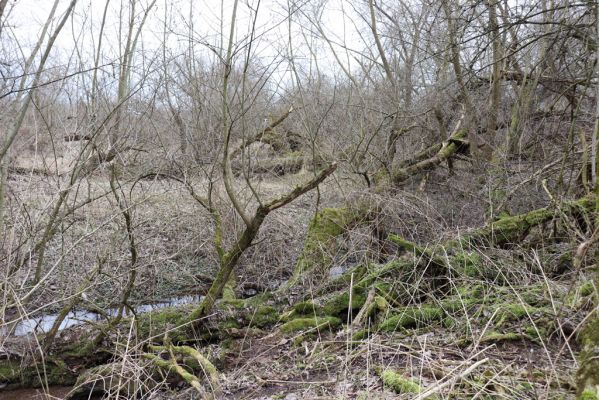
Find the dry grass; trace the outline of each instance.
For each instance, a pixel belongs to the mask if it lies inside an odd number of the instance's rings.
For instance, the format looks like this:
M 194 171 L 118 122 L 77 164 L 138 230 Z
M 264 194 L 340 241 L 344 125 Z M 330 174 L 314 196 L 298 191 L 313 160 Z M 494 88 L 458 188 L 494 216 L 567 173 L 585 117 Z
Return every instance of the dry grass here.
M 356 340 L 351 331 L 301 333 L 290 337 L 275 329 L 272 333 L 247 331 L 242 338 L 201 348 L 215 363 L 222 373 L 222 385 L 228 399 L 299 398 L 398 398 L 380 379 L 381 371 L 395 371 L 442 399 L 465 398 L 550 399 L 573 398 L 576 347 L 574 333 L 588 311 L 585 301 L 577 292 L 582 280 L 579 271 L 564 270 L 562 255 L 570 251 L 567 245 L 546 242 L 531 250 L 525 246 L 508 250 L 481 248 L 476 251 L 481 261 L 477 277 L 465 277 L 462 265 L 453 265 L 445 285 L 450 294 L 476 286 L 483 288 L 475 306 L 467 305 L 452 314 L 453 325 L 434 320 L 392 333 L 372 331 L 367 339 Z M 477 186 L 468 184 L 469 174 L 457 185 L 445 188 L 443 180 L 433 180 L 427 193 L 412 194 L 409 190 L 385 195 L 354 189 L 360 180 L 341 173 L 324 185 L 268 218 L 254 246 L 244 255 L 239 268 L 239 294 L 243 296 L 274 289 L 288 278 L 300 251 L 310 219 L 317 207 L 367 203 L 379 213 L 369 226 L 358 226 L 338 238 L 331 258 L 342 273 L 362 264 L 384 263 L 397 257 L 394 248 L 383 240 L 390 231 L 421 244 L 435 245 L 481 222 L 482 206 L 471 199 L 479 195 Z M 213 231 L 208 215 L 179 183 L 164 178 L 136 182 L 121 180 L 121 188 L 132 214 L 139 254 L 138 275 L 132 301 L 147 302 L 185 293 L 202 293 L 217 266 L 212 241 Z M 121 214 L 109 190 L 108 178 L 100 172 L 83 182 L 69 201 L 74 204 L 88 197 L 102 196 L 66 218 L 46 251 L 46 270 L 52 271 L 34 295 L 15 309 L 21 317 L 56 309 L 82 291 L 87 295 L 78 307 L 105 307 L 113 304 L 124 287 L 131 264 Z M 34 174 L 16 176 L 9 182 L 12 210 L 8 221 L 12 231 L 3 244 L 5 249 L 17 245 L 16 238 L 29 237 L 20 247 L 24 255 L 40 236 L 64 179 Z M 128 398 L 143 391 L 143 398 L 193 398 L 192 391 L 174 387 L 154 374 L 141 356 L 146 341 L 137 342 L 124 330 L 116 340 L 115 368 L 106 398 Z M 498 311 L 486 304 L 501 295 L 514 304 L 527 305 L 520 293 L 532 286 L 543 288 L 544 314 L 555 328 L 532 339 L 530 329 L 542 331 L 538 314 L 528 314 L 497 328 Z M 396 281 L 391 284 L 409 294 L 405 302 L 386 310 L 391 314 L 408 305 L 441 304 L 447 293 L 430 293 L 425 274 L 416 264 L 409 282 Z M 251 180 L 263 198 L 272 198 L 309 177 L 310 171 L 295 175 Z M 36 261 L 35 255 L 17 274 L 4 281 L 12 298 L 19 299 L 30 290 L 29 284 Z M 232 241 L 241 223 L 224 201 L 219 206 L 225 217 L 226 241 Z M 80 282 L 101 261 L 102 272 L 83 288 Z M 236 183 L 249 208 L 256 207 L 241 179 Z M 0 343 L 5 350 L 20 346 L 11 339 L 3 339 Z M 194 187 L 206 188 L 206 180 L 195 176 Z M 507 335 L 490 341 L 489 332 Z M 418 394 L 400 394 L 399 398 L 418 398 Z M 5 321 L 17 316 L 0 314 Z M 5 253 L 5 260 L 14 260 L 14 255 Z M 36 352 L 34 347 L 18 350 Z M 3 263 L 3 275 L 9 264 Z

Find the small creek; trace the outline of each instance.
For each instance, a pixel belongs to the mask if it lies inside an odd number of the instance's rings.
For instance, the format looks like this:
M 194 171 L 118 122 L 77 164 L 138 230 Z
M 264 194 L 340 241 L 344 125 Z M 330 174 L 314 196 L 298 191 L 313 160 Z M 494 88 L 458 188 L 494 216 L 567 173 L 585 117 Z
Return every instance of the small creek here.
M 3 400 L 40 400 L 57 399 L 61 399 L 65 398 L 67 394 L 71 391 L 72 387 L 51 387 L 46 390 L 39 389 L 20 389 L 8 391 L 0 391 L 0 398 Z M 95 396 L 90 398 L 95 399 Z
M 58 317 L 58 313 L 48 313 L 31 318 L 19 320 L 16 324 L 12 324 L 13 327 L 7 326 L 0 326 L 0 336 L 6 336 L 10 330 L 14 336 L 24 336 L 33 333 L 44 333 L 51 329 Z M 104 311 L 105 315 L 87 310 L 74 310 L 68 313 L 66 317 L 60 325 L 59 331 L 88 322 L 102 321 L 106 315 L 114 317 L 118 312 L 118 308 L 111 308 Z M 146 304 L 141 304 L 133 307 L 136 313 L 144 313 L 163 308 L 195 303 L 197 303 L 204 297 L 196 295 L 188 295 L 168 299 L 163 301 Z

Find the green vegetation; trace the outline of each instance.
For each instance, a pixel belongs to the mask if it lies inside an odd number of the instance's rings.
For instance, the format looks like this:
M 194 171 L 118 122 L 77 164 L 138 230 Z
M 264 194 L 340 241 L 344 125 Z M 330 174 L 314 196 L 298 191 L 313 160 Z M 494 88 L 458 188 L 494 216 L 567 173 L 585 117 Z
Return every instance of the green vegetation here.
M 46 381 L 54 385 L 72 385 L 76 380 L 76 373 L 67 367 L 64 361 L 54 358 L 45 363 L 34 363 L 28 364 L 23 361 L 11 360 L 0 360 L 0 382 L 10 387 L 43 387 Z
M 367 218 L 367 213 L 357 209 L 347 208 L 325 208 L 316 214 L 310 223 L 303 249 L 294 269 L 293 276 L 288 285 L 292 285 L 297 282 L 301 276 L 316 270 L 317 273 L 323 274 L 327 272 L 332 262 L 331 256 L 334 245 L 333 240 L 338 236 L 344 233 L 350 226 L 359 222 Z
M 381 374 L 381 378 L 385 386 L 393 391 L 398 394 L 415 393 L 420 393 L 422 389 L 419 384 L 411 379 L 405 377 L 401 374 L 397 372 L 387 369 Z
M 300 331 L 304 331 L 312 329 L 323 330 L 327 330 L 339 327 L 341 325 L 341 321 L 338 317 L 327 316 L 325 317 L 319 317 L 297 318 L 287 322 L 283 324 L 280 328 L 282 332 L 287 333 L 292 333 Z
M 440 320 L 444 317 L 445 313 L 443 309 L 439 307 L 427 305 L 422 305 L 420 306 L 413 306 L 398 310 L 386 318 L 379 324 L 378 329 L 384 332 L 392 332 L 398 330 L 410 328 L 418 328 Z
M 324 314 L 329 315 L 341 317 L 347 316 L 347 312 L 350 307 L 352 311 L 359 310 L 364 304 L 367 297 L 361 294 L 355 293 L 351 296 L 351 306 L 350 303 L 350 294 L 346 292 L 335 296 L 324 304 L 323 309 Z

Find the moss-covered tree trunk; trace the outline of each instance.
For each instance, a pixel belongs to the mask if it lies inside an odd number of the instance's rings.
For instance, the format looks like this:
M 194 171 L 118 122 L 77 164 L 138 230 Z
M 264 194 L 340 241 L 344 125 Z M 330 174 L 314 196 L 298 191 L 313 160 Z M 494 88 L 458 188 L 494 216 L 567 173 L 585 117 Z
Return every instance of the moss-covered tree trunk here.
M 595 259 L 595 277 L 594 281 L 595 287 L 595 306 L 587 323 L 580 334 L 582 348 L 579 359 L 578 384 L 578 399 L 599 399 L 599 283 L 599 262 Z M 592 171 L 592 183 L 595 196 L 599 196 L 599 183 L 597 179 L 597 169 L 599 161 L 598 153 L 599 149 L 599 84 L 596 84 L 596 92 L 598 96 L 596 99 L 596 112 L 594 129 L 592 135 L 592 158 L 591 163 Z M 594 214 L 595 230 L 593 236 L 596 242 L 596 237 L 599 230 L 599 204 L 595 204 Z M 599 36 L 599 5 L 595 5 L 596 27 L 596 32 Z M 596 62 L 595 69 L 595 75 L 599 78 L 599 62 Z M 599 48 L 596 52 L 596 56 L 599 57 Z
M 315 279 L 321 282 L 328 277 L 329 270 L 333 262 L 333 255 L 335 251 L 335 239 L 347 231 L 351 227 L 361 223 L 368 223 L 370 210 L 359 210 L 358 208 L 344 207 L 339 208 L 326 208 L 316 213 L 310 223 L 302 251 L 297 261 L 291 278 L 283 288 L 285 290 L 303 281 L 314 281 Z
M 578 392 L 577 394 L 579 399 L 590 400 L 595 400 L 599 399 L 599 311 L 597 308 L 599 304 L 596 298 L 595 303 L 595 307 L 587 323 L 580 333 L 579 336 L 582 347 L 579 358 L 579 367 L 577 381 Z M 594 284 L 596 289 L 599 287 L 599 272 L 595 271 L 596 276 Z
M 147 340 L 154 345 L 206 343 L 232 338 L 242 338 L 252 329 L 270 330 L 280 324 L 279 330 L 284 336 L 301 330 L 340 329 L 345 322 L 354 329 L 352 336 L 354 340 L 367 336 L 370 329 L 389 331 L 420 326 L 424 323 L 443 320 L 447 315 L 469 304 L 469 297 L 452 297 L 445 289 L 449 271 L 464 271 L 477 263 L 477 254 L 467 251 L 482 244 L 494 247 L 505 247 L 513 243 L 521 243 L 533 227 L 545 224 L 554 218 L 566 214 L 593 213 L 598 209 L 596 197 L 590 196 L 577 201 L 561 204 L 559 210 L 551 207 L 535 210 L 522 215 L 504 218 L 437 246 L 422 246 L 393 235 L 389 238 L 404 254 L 385 264 L 372 264 L 355 267 L 336 279 L 321 279 L 318 288 L 299 300 L 290 299 L 286 292 L 264 294 L 245 300 L 217 300 L 229 273 L 233 273 L 235 260 L 245 243 L 250 243 L 255 231 L 247 232 L 240 245 L 227 254 L 226 263 L 209 299 L 210 313 L 201 308 L 183 307 L 163 309 L 136 316 L 134 337 L 140 342 Z M 93 348 L 85 345 L 101 331 L 107 329 L 108 323 L 82 329 L 83 333 L 58 336 L 42 359 L 9 354 L 9 359 L 0 359 L 0 382 L 12 387 L 34 387 L 46 382 L 51 385 L 72 384 L 79 375 L 93 367 L 112 361 L 118 347 L 110 340 L 119 335 L 107 335 L 105 340 Z M 332 264 L 332 258 L 321 251 L 334 244 L 334 240 L 353 224 L 367 220 L 365 211 L 342 209 L 325 209 L 316 216 L 310 227 L 304 251 L 298 262 L 296 274 L 300 277 L 311 273 L 312 268 L 325 268 Z M 590 396 L 597 391 L 599 364 L 599 316 L 595 311 L 581 335 L 583 349 L 581 353 L 579 378 L 580 395 Z M 414 279 L 418 279 L 418 292 L 440 294 L 439 304 L 414 304 Z M 149 358 L 157 360 L 153 346 L 136 350 L 146 352 Z M 132 325 L 130 319 L 124 319 L 119 327 L 128 333 Z M 188 324 L 190 317 L 202 317 L 201 324 Z M 359 325 L 366 319 L 373 321 L 371 329 Z M 275 207 L 284 203 L 280 200 L 263 206 Z M 414 273 L 415 268 L 419 268 L 423 275 Z M 595 282 L 599 286 L 599 275 Z
M 596 259 L 594 262 L 594 289 L 595 296 L 594 307 L 588 320 L 579 335 L 579 340 L 582 346 L 579 358 L 579 367 L 577 379 L 577 398 L 587 400 L 599 400 L 599 263 Z M 581 256 L 580 264 L 582 264 L 582 260 L 586 254 L 587 249 L 592 245 L 596 243 L 599 238 L 599 202 L 596 202 L 594 210 L 594 214 L 595 230 L 592 236 L 587 242 L 579 246 L 585 250 Z M 599 196 L 599 185 L 595 187 L 595 193 Z

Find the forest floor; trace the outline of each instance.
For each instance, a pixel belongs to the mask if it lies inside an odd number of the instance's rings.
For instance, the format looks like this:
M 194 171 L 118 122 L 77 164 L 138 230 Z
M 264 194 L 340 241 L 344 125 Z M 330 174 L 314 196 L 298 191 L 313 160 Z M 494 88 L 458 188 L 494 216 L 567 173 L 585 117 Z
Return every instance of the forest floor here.
M 218 265 L 213 243 L 213 227 L 207 213 L 180 183 L 165 179 L 150 179 L 122 185 L 122 189 L 132 213 L 134 232 L 138 248 L 138 277 L 131 299 L 133 303 L 145 303 L 161 301 L 183 295 L 204 294 Z M 66 218 L 61 226 L 67 229 L 48 243 L 44 262 L 53 268 L 28 306 L 38 313 L 56 311 L 60 306 L 58 300 L 72 296 L 79 285 L 82 276 L 90 273 L 101 259 L 104 273 L 84 290 L 90 308 L 114 306 L 118 301 L 113 294 L 121 291 L 127 279 L 130 257 L 123 220 L 105 174 L 98 174 L 87 181 L 87 185 L 76 188 L 79 194 L 69 201 L 74 204 L 90 196 L 100 198 Z M 240 272 L 240 293 L 247 285 L 250 292 L 275 288 L 289 277 L 295 258 L 301 249 L 303 237 L 314 211 L 315 193 L 309 193 L 289 206 L 272 214 L 264 225 L 259 241 L 241 261 Z M 22 210 L 11 223 L 14 230 L 22 230 L 21 237 L 29 237 L 32 244 L 39 240 L 56 199 L 55 194 L 58 182 L 48 176 L 32 175 L 12 175 L 10 183 L 12 194 L 22 205 Z M 265 198 L 272 198 L 310 178 L 309 172 L 295 175 L 253 182 L 258 193 Z M 336 181 L 321 186 L 320 197 L 325 204 L 333 205 L 350 195 L 348 185 L 342 190 Z M 236 231 L 239 221 L 228 217 L 235 212 L 223 204 L 225 231 Z M 37 258 L 33 257 L 21 271 L 19 282 L 23 283 L 31 278 Z M 201 195 L 208 185 L 201 178 L 194 185 Z M 263 275 L 268 276 L 268 287 L 258 283 Z M 28 289 L 16 286 L 17 293 Z M 235 235 L 226 235 L 225 240 L 232 240 Z
M 342 322 L 291 331 L 283 328 L 290 320 L 282 318 L 266 330 L 244 327 L 229 329 L 230 339 L 205 344 L 201 350 L 219 369 L 224 395 L 231 399 L 425 398 L 454 398 L 563 399 L 574 398 L 577 347 L 575 334 L 593 302 L 585 270 L 572 270 L 569 244 L 548 238 L 549 231 L 534 232 L 535 246 L 522 243 L 509 250 L 482 247 L 469 252 L 467 258 L 450 266 L 452 271 L 441 292 L 429 293 L 425 273 L 419 275 L 419 255 L 373 254 L 370 233 L 355 227 L 338 239 L 331 259 L 344 275 L 365 264 L 381 270 L 401 258 L 414 259 L 412 280 L 404 281 L 398 276 L 380 282 L 411 294 L 409 299 L 388 305 L 367 323 L 367 335 L 350 327 L 359 309 L 336 314 Z M 209 219 L 184 188 L 171 181 L 153 180 L 137 183 L 135 190 L 124 188 L 134 212 L 135 229 L 140 250 L 139 275 L 131 301 L 145 303 L 184 294 L 204 294 L 216 265 Z M 55 311 L 58 301 L 76 295 L 82 274 L 88 273 L 99 259 L 106 256 L 104 276 L 82 290 L 87 294 L 80 308 L 113 306 L 126 280 L 129 255 L 116 202 L 108 195 L 73 215 L 74 227 L 63 235 L 78 245 L 66 251 L 58 238 L 51 243 L 46 257 L 56 268 L 36 298 L 22 311 L 24 316 Z M 327 207 L 350 203 L 359 197 L 351 188 L 359 181 L 329 180 L 318 193 L 313 192 L 270 216 L 255 246 L 242 258 L 238 283 L 240 298 L 274 290 L 288 279 L 302 249 L 316 200 Z M 444 194 L 426 199 L 401 192 L 389 198 L 369 193 L 368 200 L 384 204 L 381 224 L 411 240 L 434 245 L 472 225 L 472 221 L 460 216 L 468 213 L 468 196 L 457 194 L 459 212 L 450 220 L 441 206 Z M 41 224 L 51 202 L 48 178 L 30 176 L 12 184 L 13 194 L 23 199 L 32 221 Z M 195 390 L 183 385 L 163 385 L 153 376 L 144 376 L 138 379 L 151 387 L 152 398 L 195 398 Z M 305 179 L 308 173 L 255 182 L 262 195 L 275 196 Z M 21 354 L 36 344 L 31 337 L 0 339 L 0 354 Z M 135 368 L 141 365 L 134 348 L 119 354 L 115 362 Z M 108 190 L 107 181 L 99 179 L 86 189 L 93 194 Z M 63 339 L 90 328 L 86 325 L 61 332 Z M 337 292 L 352 292 L 350 283 Z M 35 235 L 40 224 L 27 227 Z M 296 299 L 288 299 L 291 310 Z M 234 221 L 226 228 L 236 230 Z M 14 229 L 26 229 L 17 222 Z M 453 222 L 462 221 L 464 229 Z

